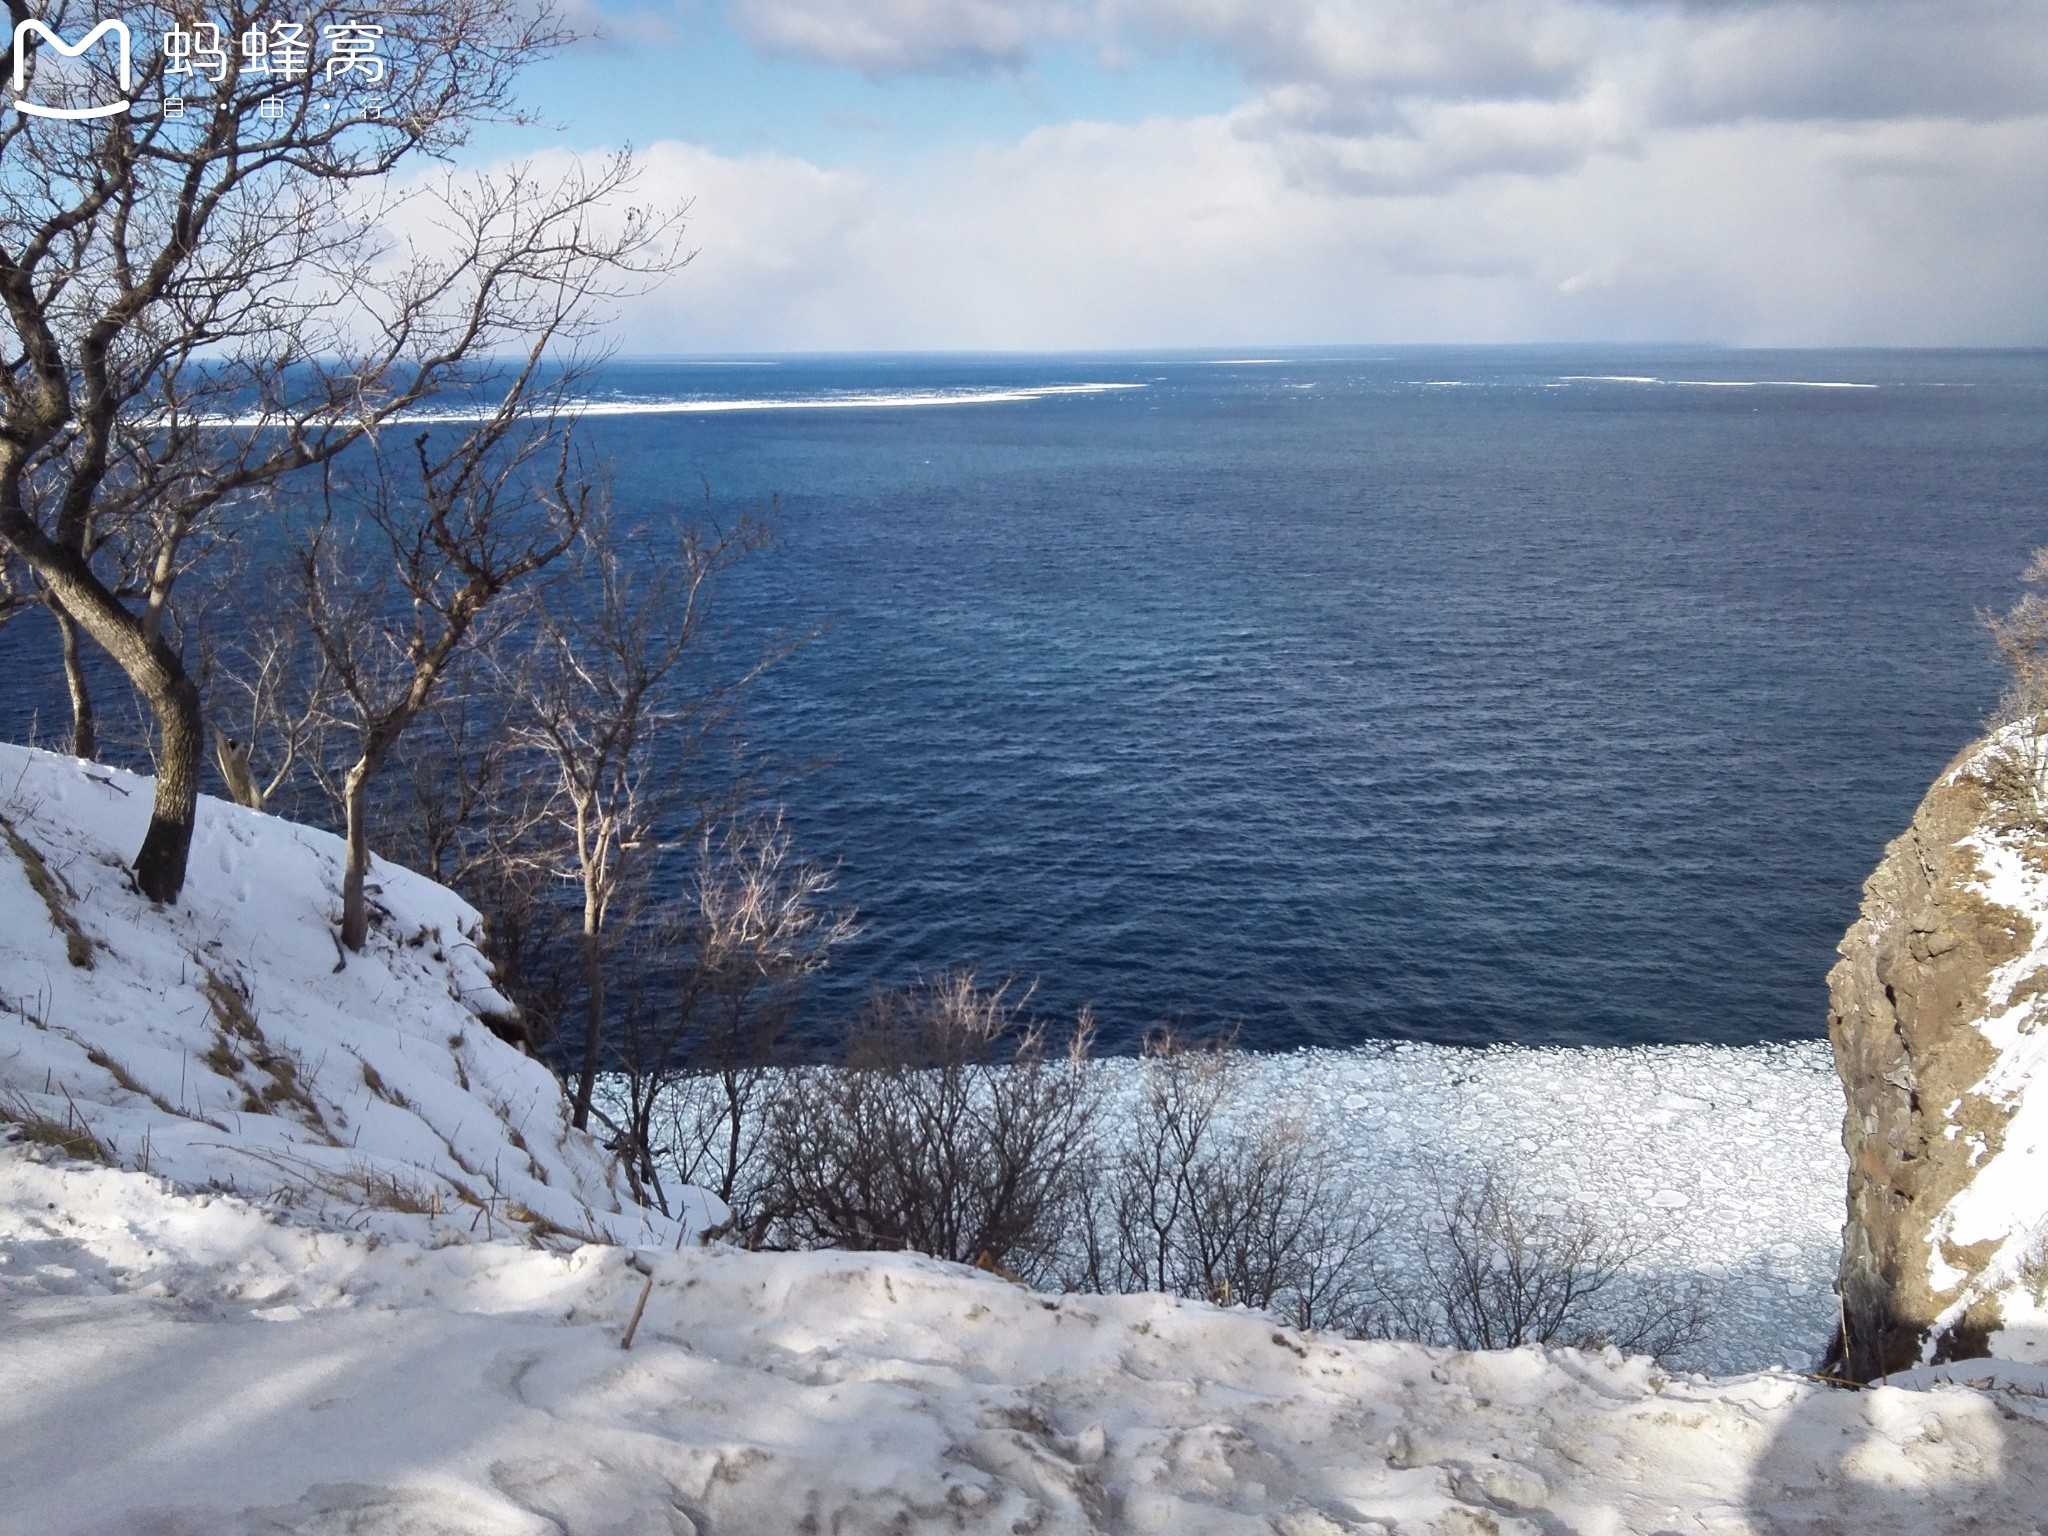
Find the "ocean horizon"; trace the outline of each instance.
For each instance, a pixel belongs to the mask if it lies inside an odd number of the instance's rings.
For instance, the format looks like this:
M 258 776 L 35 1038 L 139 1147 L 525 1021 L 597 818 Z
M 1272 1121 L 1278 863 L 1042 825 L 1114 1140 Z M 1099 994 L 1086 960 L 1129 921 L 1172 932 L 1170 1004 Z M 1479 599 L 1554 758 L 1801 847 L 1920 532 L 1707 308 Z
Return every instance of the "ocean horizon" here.
M 732 575 L 717 610 L 733 651 L 811 636 L 757 685 L 742 727 L 751 748 L 789 774 L 782 796 L 801 850 L 831 864 L 866 928 L 810 995 L 804 1029 L 824 1037 L 871 991 L 959 965 L 1028 989 L 1041 1012 L 1094 1011 L 1109 1051 L 1169 1022 L 1275 1051 L 1399 1038 L 1456 1045 L 1743 1044 L 1812 1038 L 1825 1028 L 1825 976 L 1867 874 L 1941 765 L 1982 727 L 2001 686 L 1977 613 L 2006 606 L 2043 527 L 2048 353 L 1522 346 L 1009 355 L 937 354 L 613 360 L 591 379 L 582 432 L 633 523 L 774 508 L 781 541 Z M 31 615 L 0 634 L 13 736 L 63 719 L 63 691 L 47 621 Z

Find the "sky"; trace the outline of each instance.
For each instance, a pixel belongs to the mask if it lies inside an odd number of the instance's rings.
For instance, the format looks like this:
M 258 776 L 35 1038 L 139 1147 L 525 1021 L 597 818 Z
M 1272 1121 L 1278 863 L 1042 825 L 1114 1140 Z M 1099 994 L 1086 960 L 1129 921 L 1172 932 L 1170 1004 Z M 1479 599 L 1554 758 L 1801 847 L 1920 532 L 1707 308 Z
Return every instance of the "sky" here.
M 2048 344 L 2048 5 L 2035 0 L 963 0 L 575 0 L 587 41 L 531 66 L 525 87 L 540 124 L 479 134 L 467 163 L 593 155 L 629 144 L 641 157 L 640 199 L 689 209 L 690 266 L 619 315 L 614 335 L 629 354 L 956 348 L 1048 350 L 1442 342 L 1709 342 L 1744 346 Z

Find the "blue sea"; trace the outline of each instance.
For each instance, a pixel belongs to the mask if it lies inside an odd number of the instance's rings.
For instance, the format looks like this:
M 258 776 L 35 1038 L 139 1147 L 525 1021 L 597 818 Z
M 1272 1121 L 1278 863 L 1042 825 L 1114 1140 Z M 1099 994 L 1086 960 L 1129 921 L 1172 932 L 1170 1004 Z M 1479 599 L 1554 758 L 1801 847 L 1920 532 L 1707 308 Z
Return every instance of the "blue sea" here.
M 2048 353 L 1729 351 L 1636 348 L 615 362 L 598 378 L 586 434 L 639 518 L 778 505 L 782 541 L 727 584 L 719 614 L 740 645 L 816 631 L 755 693 L 745 724 L 751 746 L 788 769 L 787 812 L 805 851 L 839 865 L 839 890 L 867 926 L 811 1000 L 814 1022 L 844 1014 L 872 988 L 963 963 L 1034 985 L 1041 1009 L 1095 1009 L 1107 1047 L 1128 1047 L 1152 1023 L 1235 1028 L 1256 1048 L 1341 1047 L 1389 1037 L 1452 1043 L 1765 1042 L 1823 1031 L 1826 975 L 1865 878 L 1932 778 L 1995 707 L 2000 681 L 1976 614 L 2011 603 L 2029 550 L 2048 541 Z

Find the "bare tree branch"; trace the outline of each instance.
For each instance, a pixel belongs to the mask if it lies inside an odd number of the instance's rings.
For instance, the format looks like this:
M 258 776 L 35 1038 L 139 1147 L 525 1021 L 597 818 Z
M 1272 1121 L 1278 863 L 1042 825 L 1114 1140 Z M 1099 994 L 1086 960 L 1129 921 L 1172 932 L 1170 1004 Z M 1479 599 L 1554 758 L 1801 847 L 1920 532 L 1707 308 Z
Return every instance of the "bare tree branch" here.
M 176 76 L 162 37 L 185 25 L 174 5 L 144 6 L 127 17 L 138 40 L 132 112 L 76 122 L 14 114 L 0 130 L 0 540 L 31 569 L 51 603 L 118 664 L 152 709 L 161 759 L 153 821 L 136 860 L 137 883 L 153 898 L 175 900 L 183 884 L 204 731 L 201 702 L 170 622 L 177 585 L 264 489 L 334 458 L 448 392 L 517 413 L 574 374 L 552 372 L 563 349 L 589 333 L 608 299 L 675 266 L 674 217 L 619 207 L 634 174 L 627 158 L 548 184 L 526 169 L 397 189 L 387 175 L 410 158 L 446 154 L 476 123 L 515 116 L 511 86 L 518 67 L 568 38 L 550 9 L 467 0 L 400 0 L 378 12 L 387 77 L 373 100 L 356 84 L 328 91 L 312 69 L 295 79 L 248 70 L 231 44 L 220 81 Z M 286 8 L 280 0 L 240 0 L 219 18 L 228 37 L 286 22 L 318 30 L 345 17 L 336 7 Z M 57 68 L 35 50 L 28 90 L 49 99 L 111 87 L 103 61 Z M 61 31 L 90 20 L 84 7 L 64 2 L 41 17 Z M 181 92 L 188 110 L 179 120 L 142 108 Z

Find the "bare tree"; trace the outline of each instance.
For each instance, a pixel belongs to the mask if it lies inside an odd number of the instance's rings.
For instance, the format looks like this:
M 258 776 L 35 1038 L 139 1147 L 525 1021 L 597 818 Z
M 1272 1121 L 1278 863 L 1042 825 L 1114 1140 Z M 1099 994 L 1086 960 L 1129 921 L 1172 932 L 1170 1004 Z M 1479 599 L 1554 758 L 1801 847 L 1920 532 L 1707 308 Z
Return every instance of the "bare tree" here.
M 1607 1345 L 1666 1357 L 1697 1343 L 1706 1329 L 1710 1298 L 1704 1283 L 1634 1273 L 1649 1245 L 1625 1227 L 1604 1226 L 1588 1212 L 1562 1203 L 1540 1214 L 1505 1173 L 1491 1167 L 1465 1178 L 1434 1171 L 1433 1211 L 1423 1232 L 1413 1273 L 1389 1278 L 1370 1332 L 1464 1349 L 1502 1349 L 1530 1343 L 1593 1347 Z
M 14 559 L 4 545 L 0 545 L 0 625 L 5 623 L 36 604 L 39 600 L 32 578 L 18 560 Z
M 2048 548 L 2035 551 L 2020 578 L 2030 589 L 2003 615 L 1981 614 L 1980 619 L 1990 633 L 2001 660 L 2006 664 L 2011 681 L 1998 710 L 2002 719 L 2037 721 L 2048 711 L 2048 594 Z
M 509 863 L 521 858 L 522 841 L 541 817 L 541 794 L 531 780 L 533 764 L 522 754 L 511 714 L 517 703 L 502 694 L 494 656 L 485 656 L 444 687 L 427 714 L 412 729 L 396 769 L 389 804 L 379 815 L 389 828 L 387 853 L 394 861 L 469 895 L 481 906 L 485 888 L 496 888 Z M 526 635 L 515 625 L 498 636 L 498 648 L 519 644 Z M 521 880 L 538 891 L 540 880 Z
M 560 834 L 558 872 L 578 888 L 585 1016 L 582 1057 L 573 1097 L 573 1124 L 586 1126 L 607 1022 L 606 949 L 611 918 L 634 874 L 651 859 L 663 837 L 688 847 L 729 806 L 736 787 L 729 782 L 713 793 L 697 780 L 700 760 L 727 721 L 742 690 L 774 657 L 768 656 L 721 674 L 704 632 L 716 577 L 770 540 L 770 525 L 744 516 L 731 527 L 681 522 L 669 539 L 618 526 L 602 505 L 579 523 L 561 579 L 535 613 L 533 645 L 519 676 L 518 733 L 552 787 L 541 809 Z
M 236 802 L 257 810 L 267 809 L 300 769 L 316 765 L 327 707 L 328 675 L 308 632 L 303 603 L 268 603 L 258 612 L 237 614 L 219 643 L 202 634 L 201 678 L 213 722 L 215 750 L 225 784 Z M 228 562 L 227 585 L 236 590 L 262 579 L 240 562 Z
M 72 755 L 89 760 L 98 755 L 97 717 L 84 657 L 79 624 L 49 590 L 45 589 L 44 602 L 58 631 L 62 662 L 72 714 L 72 729 L 68 746 Z M 90 564 L 91 549 L 81 552 Z
M 1248 1116 L 1244 1059 L 1229 1040 L 1200 1046 L 1159 1030 L 1148 1037 L 1140 1063 L 1135 1105 L 1103 1158 L 1079 1235 L 1079 1269 L 1070 1277 L 1078 1287 L 1093 1290 L 1155 1290 L 1275 1311 L 1300 1327 L 1355 1329 L 1376 1297 L 1372 1247 L 1387 1225 L 1383 1211 L 1354 1190 L 1316 1128 L 1289 1111 Z
M 371 458 L 370 473 L 338 496 L 331 479 L 324 513 L 306 534 L 297 554 L 299 587 L 310 633 L 330 678 L 337 734 L 348 743 L 333 790 L 342 811 L 346 844 L 341 940 L 349 950 L 361 950 L 368 933 L 367 881 L 371 784 L 402 737 L 476 642 L 488 645 L 499 599 L 561 557 L 575 542 L 594 493 L 574 472 L 573 444 L 552 413 L 528 417 L 521 385 L 515 384 L 492 415 L 443 450 L 427 430 L 412 438 L 410 466 L 394 466 L 380 450 Z
M 47 603 L 39 589 L 32 574 L 4 543 L 0 541 L 0 627 L 37 606 L 47 607 Z
M 143 893 L 175 901 L 184 882 L 204 743 L 201 699 L 170 622 L 175 586 L 255 491 L 331 459 L 442 390 L 475 382 L 480 363 L 548 326 L 564 295 L 586 301 L 602 283 L 592 274 L 647 255 L 666 226 L 637 217 L 610 243 L 587 238 L 590 184 L 552 190 L 517 172 L 463 191 L 457 183 L 394 191 L 387 174 L 414 155 L 446 153 L 475 123 L 512 114 L 515 70 L 567 38 L 548 8 L 467 0 L 407 0 L 379 11 L 379 79 L 255 67 L 234 42 L 290 25 L 313 38 L 355 19 L 333 7 L 236 0 L 220 15 L 218 65 L 194 70 L 193 32 L 178 5 L 132 7 L 126 19 L 139 44 L 129 80 L 100 60 L 65 61 L 28 35 L 26 95 L 73 106 L 117 96 L 133 104 L 106 116 L 10 115 L 0 130 L 0 307 L 7 339 L 0 365 L 0 538 L 33 573 L 67 633 L 76 625 L 120 667 L 150 708 L 160 757 L 152 820 L 133 867 Z M 93 24 L 85 6 L 62 0 L 37 18 L 64 34 Z M 90 700 L 74 667 L 78 740 L 91 740 Z M 448 226 L 409 244 L 388 238 L 393 222 Z M 631 176 L 623 166 L 596 178 L 617 192 Z M 26 0 L 8 0 L 17 27 L 32 16 Z M 172 94 L 184 103 L 176 117 L 155 107 Z
M 1093 1027 L 1085 1014 L 1062 1044 L 1008 1000 L 1004 989 L 983 989 L 961 971 L 874 1000 L 855 1028 L 843 1068 L 806 1068 L 789 1075 L 769 1106 L 767 1160 L 772 1177 L 766 1208 L 772 1238 L 795 1244 L 868 1249 L 907 1249 L 1038 1279 L 1052 1277 L 1076 1214 L 1091 1151 L 1098 1103 L 1097 1080 L 1085 1065 Z
M 659 1165 L 656 1125 L 665 1119 L 667 1160 L 685 1181 L 713 1189 L 746 1225 L 760 1213 L 768 1178 L 761 1137 L 768 1095 L 790 1067 L 784 1040 L 807 982 L 857 930 L 853 912 L 831 907 L 832 871 L 797 857 L 780 812 L 738 817 L 700 834 L 688 901 L 674 920 L 654 933 L 659 952 L 679 959 L 683 972 L 661 1008 L 628 1016 L 623 1032 L 620 1066 L 626 1103 L 621 1137 L 650 1170 Z

